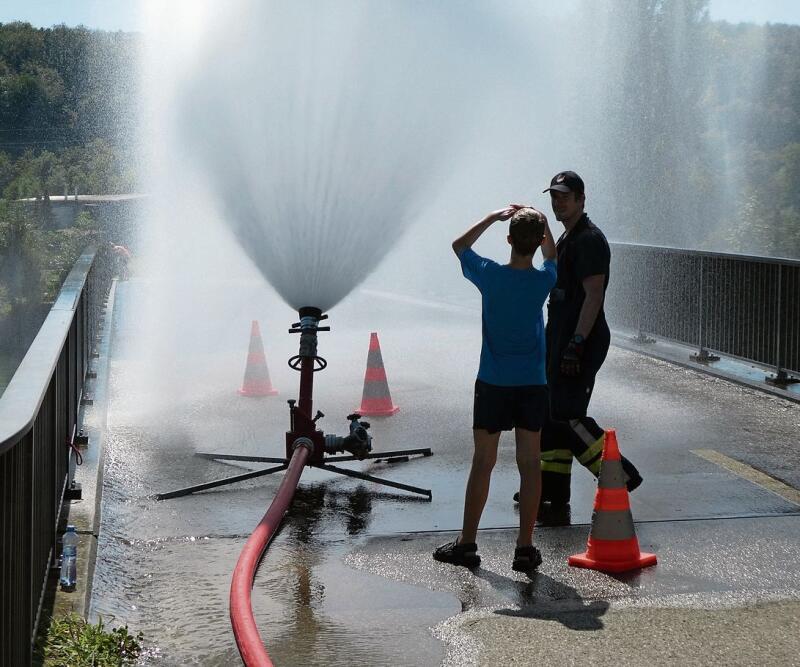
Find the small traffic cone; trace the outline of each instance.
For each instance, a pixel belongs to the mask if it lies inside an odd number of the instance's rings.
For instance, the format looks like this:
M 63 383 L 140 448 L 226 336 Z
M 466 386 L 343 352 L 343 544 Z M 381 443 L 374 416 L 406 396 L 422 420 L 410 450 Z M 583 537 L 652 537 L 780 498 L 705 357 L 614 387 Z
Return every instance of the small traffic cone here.
M 640 552 L 639 544 L 635 532 L 620 454 L 615 431 L 610 429 L 605 432 L 605 441 L 590 533 L 586 552 L 568 557 L 568 565 L 614 573 L 643 568 L 657 563 L 656 554 Z
M 254 397 L 272 396 L 278 394 L 271 383 L 265 356 L 258 321 L 252 321 L 249 348 L 244 378 L 242 386 L 239 390 L 239 394 L 243 396 Z
M 389 390 L 377 333 L 372 331 L 370 341 L 361 406 L 356 412 L 364 416 L 389 416 L 399 412 L 399 407 L 393 405 Z

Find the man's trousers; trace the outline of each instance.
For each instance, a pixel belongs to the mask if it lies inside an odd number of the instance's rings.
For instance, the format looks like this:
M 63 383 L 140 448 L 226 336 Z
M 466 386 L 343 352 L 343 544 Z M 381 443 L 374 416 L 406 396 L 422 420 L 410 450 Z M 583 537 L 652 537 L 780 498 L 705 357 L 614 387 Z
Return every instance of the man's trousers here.
M 583 352 L 580 373 L 576 376 L 564 376 L 560 371 L 560 360 L 567 341 L 555 341 L 552 330 L 548 322 L 548 383 L 550 410 L 549 415 L 542 429 L 541 440 L 542 500 L 556 505 L 569 503 L 572 463 L 574 458 L 597 478 L 599 474 L 605 434 L 604 429 L 587 413 L 597 374 L 605 360 L 610 343 L 610 333 L 605 326 L 594 333 Z M 638 470 L 623 456 L 623 467 L 629 477 L 638 477 Z

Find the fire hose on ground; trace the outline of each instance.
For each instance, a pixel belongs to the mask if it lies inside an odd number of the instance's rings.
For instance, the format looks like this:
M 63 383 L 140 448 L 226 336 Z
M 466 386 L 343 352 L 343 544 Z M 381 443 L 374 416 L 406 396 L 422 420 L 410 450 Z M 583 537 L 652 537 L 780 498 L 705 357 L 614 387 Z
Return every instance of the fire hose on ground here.
M 273 665 L 258 631 L 252 609 L 251 592 L 259 564 L 270 542 L 274 536 L 292 500 L 307 460 L 312 451 L 311 440 L 299 439 L 276 495 L 262 519 L 247 541 L 241 553 L 233 574 L 230 592 L 230 617 L 234 635 L 242 660 L 247 667 L 269 667 Z
M 300 334 L 299 354 L 289 360 L 288 365 L 301 373 L 299 400 L 289 399 L 290 429 L 286 434 L 285 458 L 234 455 L 218 453 L 196 453 L 201 457 L 216 460 L 267 462 L 280 465 L 155 495 L 160 501 L 284 471 L 285 475 L 270 506 L 245 544 L 234 571 L 230 591 L 230 615 L 233 633 L 245 667 L 269 667 L 273 665 L 257 628 L 252 608 L 251 592 L 257 570 L 293 499 L 304 467 L 309 466 L 346 476 L 422 495 L 430 500 L 432 495 L 430 490 L 331 465 L 334 462 L 396 457 L 407 461 L 409 455 L 431 456 L 431 448 L 407 449 L 378 453 L 372 452 L 372 437 L 368 432 L 370 425 L 358 413 L 348 414 L 349 432 L 346 436 L 326 435 L 315 424 L 325 415 L 318 410 L 312 419 L 314 373 L 326 368 L 328 362 L 317 354 L 317 333 L 331 328 L 319 326 L 319 322 L 328 318 L 318 307 L 304 307 L 299 310 L 300 319 L 288 332 Z

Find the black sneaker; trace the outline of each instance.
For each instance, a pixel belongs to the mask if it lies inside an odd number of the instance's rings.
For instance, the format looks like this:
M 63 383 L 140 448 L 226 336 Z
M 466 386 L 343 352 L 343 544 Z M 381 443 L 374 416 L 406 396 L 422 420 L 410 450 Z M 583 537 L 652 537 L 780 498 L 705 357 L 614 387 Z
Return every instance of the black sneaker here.
M 546 505 L 547 504 L 551 505 L 554 508 L 560 508 L 558 509 L 568 508 L 570 503 L 568 498 L 567 500 L 560 499 L 556 499 L 552 500 L 543 498 L 540 499 L 539 511 L 542 512 Z M 519 502 L 520 496 L 519 492 L 515 492 L 513 496 L 513 502 L 518 504 Z
M 477 546 L 474 542 L 461 544 L 456 541 L 452 541 L 437 548 L 433 553 L 433 558 L 438 561 L 466 567 L 473 568 L 480 566 L 481 559 L 477 552 Z
M 533 572 L 542 562 L 541 552 L 534 546 L 525 546 L 523 547 L 516 547 L 512 566 L 512 570 L 520 572 Z
M 632 492 L 641 485 L 643 479 L 634 465 L 627 459 L 623 456 L 621 459 L 622 468 L 626 476 L 626 482 L 625 482 L 628 492 Z
M 548 503 L 541 506 L 537 518 L 537 525 L 548 526 L 566 526 L 571 524 L 571 508 L 569 503 L 563 504 L 556 504 Z

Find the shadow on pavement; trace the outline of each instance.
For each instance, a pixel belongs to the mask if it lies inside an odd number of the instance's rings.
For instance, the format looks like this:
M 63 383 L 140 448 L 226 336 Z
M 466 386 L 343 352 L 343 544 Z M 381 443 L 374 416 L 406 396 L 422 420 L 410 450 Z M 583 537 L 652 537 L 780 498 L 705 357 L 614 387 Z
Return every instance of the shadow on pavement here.
M 601 617 L 608 611 L 610 604 L 607 600 L 593 600 L 587 601 L 581 597 L 577 590 L 544 574 L 536 572 L 531 574 L 528 582 L 510 578 L 488 570 L 479 569 L 474 572 L 476 577 L 481 578 L 506 597 L 517 598 L 519 609 L 499 609 L 494 612 L 499 615 L 557 621 L 569 629 L 583 631 L 600 630 L 604 627 Z

